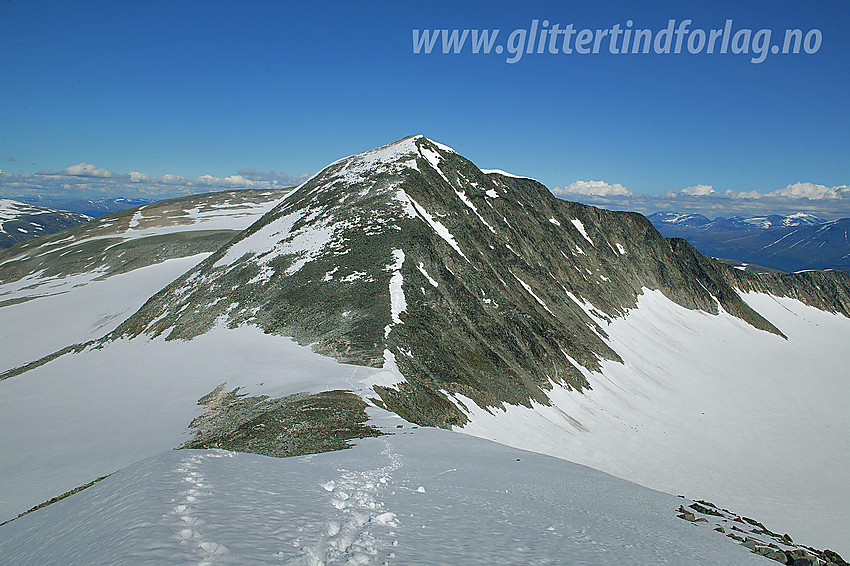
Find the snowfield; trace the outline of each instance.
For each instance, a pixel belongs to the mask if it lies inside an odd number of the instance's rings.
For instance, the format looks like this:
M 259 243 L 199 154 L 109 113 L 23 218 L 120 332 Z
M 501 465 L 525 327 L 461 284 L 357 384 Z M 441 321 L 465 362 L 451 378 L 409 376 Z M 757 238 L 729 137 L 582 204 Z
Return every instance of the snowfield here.
M 550 394 L 554 405 L 485 410 L 460 397 L 472 421 L 461 432 L 586 465 L 657 490 L 708 500 L 761 521 L 771 529 L 790 533 L 799 542 L 848 554 L 845 525 L 850 524 L 850 497 L 845 472 L 850 466 L 848 436 L 825 432 L 850 430 L 845 400 L 850 398 L 846 376 L 848 320 L 795 302 L 754 293 L 745 300 L 786 333 L 788 340 L 756 329 L 725 313 L 716 316 L 679 307 L 654 290 L 644 292 L 635 311 L 603 327 L 626 364 L 604 361 L 602 374 L 586 373 L 593 389 L 581 395 L 556 386 Z M 189 439 L 188 422 L 201 411 L 195 402 L 222 382 L 250 393 L 275 396 L 346 388 L 367 396 L 373 384 L 392 384 L 404 380 L 390 359 L 383 370 L 342 364 L 283 338 L 246 325 L 237 329 L 218 328 L 191 341 L 119 340 L 103 348 L 65 356 L 26 374 L 0 382 L 0 454 L 0 518 L 6 519 L 67 490 L 173 448 Z M 470 549 L 486 542 L 451 539 L 441 525 L 473 511 L 448 500 L 433 504 L 449 515 L 425 527 L 434 530 L 430 553 L 442 537 Z M 153 476 L 135 480 L 135 490 L 155 490 L 167 468 L 177 466 L 179 456 L 160 457 L 138 467 Z M 127 501 L 122 521 L 140 525 L 156 524 L 141 516 L 152 513 L 137 495 L 109 496 Z M 510 503 L 493 501 L 484 516 L 495 521 Z M 244 533 L 233 541 L 220 534 L 212 540 L 233 550 Z M 513 549 L 501 548 L 507 563 L 523 562 Z M 447 457 L 441 441 L 424 460 Z M 61 539 L 64 527 L 55 526 L 58 550 L 73 545 Z M 81 501 L 104 487 L 95 486 L 68 501 Z M 589 534 L 583 551 L 589 558 L 597 536 Z M 486 507 L 483 494 L 501 493 L 487 486 L 475 504 Z M 607 503 L 616 510 L 632 500 L 628 497 Z M 237 455 L 239 461 L 268 462 L 261 457 Z M 32 516 L 51 516 L 57 504 Z M 239 494 L 236 483 L 220 493 Z M 297 480 L 284 492 L 295 497 Z M 559 487 L 560 497 L 578 496 Z M 321 455 L 318 461 L 350 456 Z M 200 459 L 214 467 L 225 461 Z M 795 406 L 818 408 L 795 413 Z M 256 466 L 295 466 L 270 462 Z M 226 515 L 230 499 L 217 512 Z M 528 509 L 520 513 L 527 519 L 534 514 Z M 417 431 L 418 436 L 443 433 Z M 116 552 L 105 543 L 102 552 Z M 648 542 L 642 548 L 657 552 Z M 284 546 L 277 551 L 296 552 Z
M 752 517 L 811 546 L 832 548 L 843 555 L 850 554 L 850 485 L 846 482 L 850 461 L 850 435 L 850 415 L 847 411 L 850 324 L 847 318 L 806 306 L 795 300 L 754 293 L 742 295 L 748 303 L 784 332 L 789 340 L 754 328 L 725 312 L 717 316 L 677 306 L 659 291 L 644 291 L 637 308 L 610 323 L 597 319 L 625 364 L 602 360 L 602 374 L 584 372 L 593 389 L 580 395 L 556 385 L 549 395 L 553 405 L 484 410 L 462 396 L 472 422 L 461 430 L 479 437 L 577 462 L 655 489 L 707 500 Z
M 52 564 L 280 564 L 309 566 L 347 564 L 484 564 L 672 564 L 771 564 L 701 523 L 692 524 L 676 517 L 675 509 L 687 501 L 626 482 L 583 466 L 446 431 L 414 429 L 398 418 L 374 411 L 374 420 L 395 434 L 362 441 L 353 449 L 311 456 L 281 459 L 221 451 L 168 451 L 128 467 L 72 497 L 11 522 L 0 529 L 0 555 L 18 566 Z
M 100 338 L 111 331 L 146 302 L 151 296 L 210 255 L 206 252 L 190 256 L 174 258 L 128 272 L 109 276 L 102 265 L 83 273 L 49 278 L 40 270 L 17 280 L 0 283 L 0 372 L 26 364 L 70 345 Z M 125 243 L 150 237 L 204 231 L 238 232 L 246 228 L 280 202 L 286 191 L 258 191 L 253 192 L 221 193 L 200 196 L 175 202 L 165 201 L 140 207 L 130 218 L 112 215 L 93 220 L 79 237 L 71 236 L 48 242 L 40 247 L 6 259 L 0 265 L 13 262 L 27 256 L 37 257 L 66 250 L 79 249 L 82 244 L 106 238 L 115 239 Z M 185 201 L 196 199 L 194 208 L 184 209 Z
M 145 303 L 151 296 L 209 255 L 209 253 L 170 260 L 100 280 L 97 272 L 59 278 L 30 278 L 0 286 L 0 300 L 24 298 L 29 300 L 0 308 L 0 341 L 3 345 L 0 355 L 0 371 L 11 369 L 48 355 L 70 345 L 100 338 L 110 332 Z M 33 324 L 33 321 L 50 321 L 42 324 Z
M 501 175 L 507 177 L 515 178 L 520 179 L 527 179 L 536 180 L 531 177 L 518 175 L 511 173 L 498 169 L 480 169 L 481 172 L 488 175 L 493 174 Z
M 196 401 L 224 382 L 228 390 L 241 386 L 247 394 L 279 397 L 294 393 L 347 389 L 369 394 L 371 384 L 402 380 L 397 371 L 341 364 L 280 336 L 267 335 L 255 327 L 247 326 L 232 330 L 217 328 L 191 341 L 119 340 L 101 349 L 90 349 L 74 355 L 68 355 L 21 375 L 0 382 L 0 455 L 0 522 L 68 490 L 145 458 L 171 449 L 190 439 L 188 424 L 202 411 Z

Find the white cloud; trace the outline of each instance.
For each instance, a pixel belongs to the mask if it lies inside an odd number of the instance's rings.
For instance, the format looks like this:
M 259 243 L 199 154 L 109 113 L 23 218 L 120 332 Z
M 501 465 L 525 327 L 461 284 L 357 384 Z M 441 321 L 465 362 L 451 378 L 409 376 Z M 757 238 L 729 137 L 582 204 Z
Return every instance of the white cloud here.
M 794 198 L 805 198 L 814 200 L 823 199 L 837 199 L 850 197 L 850 187 L 845 185 L 830 187 L 809 182 L 797 182 L 786 187 L 767 194 L 766 196 L 772 196 Z
M 277 184 L 278 180 L 258 180 L 246 177 L 240 174 L 227 176 L 222 178 L 207 174 L 200 176 L 197 180 L 197 184 L 201 185 L 223 187 L 266 187 Z M 288 185 L 293 183 L 285 183 Z
M 97 167 L 91 164 L 83 163 L 67 167 L 64 171 L 65 174 L 74 176 L 95 177 L 99 177 L 104 178 L 113 177 L 113 173 L 111 171 Z
M 583 195 L 606 196 L 621 195 L 623 196 L 636 194 L 620 184 L 610 184 L 604 181 L 597 180 L 584 181 L 580 180 L 572 183 L 563 188 L 557 187 L 551 192 L 557 195 Z
M 128 173 L 130 182 L 145 182 L 153 180 L 150 175 L 136 171 L 132 171 Z
M 266 172 L 258 171 L 254 168 L 245 168 L 238 171 L 238 175 L 253 181 L 266 181 L 279 182 L 294 185 L 299 185 L 308 179 L 313 174 L 306 173 L 293 177 L 289 176 L 284 173 L 276 171 L 270 171 Z
M 843 185 L 830 187 L 808 182 L 798 182 L 770 192 L 762 193 L 756 190 L 735 191 L 730 189 L 720 193 L 710 185 L 693 185 L 677 191 L 671 189 L 662 194 L 642 194 L 629 191 L 607 190 L 608 187 L 623 187 L 599 181 L 579 181 L 563 189 L 557 188 L 552 191 L 556 196 L 604 208 L 635 211 L 647 214 L 662 211 L 699 214 L 714 218 L 720 216 L 809 213 L 828 219 L 850 217 L 850 187 Z
M 211 176 L 208 173 L 197 178 L 197 183 L 202 185 L 213 186 L 219 184 L 223 179 Z
M 167 174 L 157 177 L 137 171 L 120 175 L 84 162 L 68 167 L 60 172 L 45 169 L 37 173 L 11 174 L 0 170 L 0 197 L 36 197 L 61 199 L 76 198 L 94 198 L 115 197 L 159 199 L 217 190 L 253 188 L 280 188 L 299 185 L 310 175 L 291 177 L 279 172 L 259 173 L 251 169 L 235 174 L 219 177 L 207 174 L 194 178 L 171 174 Z
M 162 183 L 169 184 L 185 184 L 187 180 L 182 176 L 170 174 L 165 174 L 158 178 L 157 180 Z
M 731 199 L 736 199 L 755 200 L 760 199 L 768 195 L 761 194 L 758 190 L 744 191 L 737 192 L 730 189 L 724 192 L 724 196 Z
M 703 184 L 699 184 L 683 188 L 679 193 L 692 196 L 705 196 L 709 195 L 716 194 L 716 192 L 712 186 Z

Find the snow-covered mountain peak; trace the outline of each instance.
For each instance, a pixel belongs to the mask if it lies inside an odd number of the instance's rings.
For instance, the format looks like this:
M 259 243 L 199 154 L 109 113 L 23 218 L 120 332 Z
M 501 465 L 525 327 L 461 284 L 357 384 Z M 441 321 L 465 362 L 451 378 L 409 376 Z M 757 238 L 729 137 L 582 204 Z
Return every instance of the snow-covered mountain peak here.
M 586 371 L 598 371 L 602 360 L 620 360 L 606 340 L 606 325 L 635 307 L 643 289 L 660 289 L 678 305 L 715 314 L 723 310 L 759 329 L 779 335 L 783 332 L 747 305 L 735 290 L 766 285 L 704 258 L 684 242 L 667 241 L 640 215 L 607 211 L 559 200 L 533 179 L 485 173 L 463 157 L 420 136 L 413 136 L 334 162 L 312 178 L 227 245 L 153 298 L 145 307 L 119 327 L 116 336 L 146 335 L 190 339 L 222 324 L 232 327 L 255 325 L 270 333 L 281 333 L 341 361 L 382 368 L 391 360 L 406 380 L 400 388 L 375 388 L 387 407 L 423 424 L 450 426 L 466 422 L 465 410 L 451 395 L 457 393 L 485 407 L 545 400 L 553 383 L 580 390 L 589 387 Z M 830 307 L 845 313 L 850 302 L 843 292 L 827 300 Z M 812 285 L 811 303 L 826 304 Z
M 358 182 L 367 176 L 382 173 L 399 173 L 405 168 L 418 170 L 420 165 L 430 166 L 439 172 L 439 164 L 444 155 L 457 155 L 453 149 L 445 145 L 431 140 L 420 134 L 409 136 L 385 145 L 341 159 L 333 163 L 315 176 L 351 182 Z M 424 163 L 421 162 L 420 158 L 424 159 Z
M 424 137 L 420 136 L 409 136 L 391 143 L 341 159 L 327 167 L 324 171 L 333 170 L 335 165 L 343 165 L 339 173 L 374 172 L 375 167 L 389 168 L 400 163 L 407 163 L 418 154 L 417 140 Z
M 1 462 L 15 494 L 40 473 L 63 479 L 33 504 L 115 470 L 90 467 L 73 478 L 65 472 L 63 449 L 85 447 L 74 463 L 102 463 L 102 451 L 139 453 L 139 446 L 172 449 L 190 421 L 203 434 L 204 442 L 246 441 L 235 448 L 305 446 L 318 450 L 311 422 L 334 425 L 342 402 L 364 419 L 367 402 L 421 425 L 455 429 L 588 464 L 656 488 L 758 511 L 780 524 L 800 508 L 795 526 L 823 533 L 842 520 L 818 519 L 829 502 L 848 510 L 840 438 L 820 432 L 847 429 L 842 370 L 850 363 L 841 344 L 850 323 L 850 276 L 841 272 L 759 275 L 730 268 L 700 254 L 684 240 L 663 238 L 642 215 L 604 210 L 560 200 L 534 179 L 484 172 L 457 153 L 420 135 L 334 162 L 285 197 L 243 201 L 261 194 L 235 194 L 221 202 L 174 202 L 162 210 L 152 206 L 98 221 L 98 235 L 88 229 L 32 246 L 29 257 L 0 264 L 5 273 L 14 265 L 19 289 L 40 276 L 36 270 L 53 266 L 69 291 L 64 306 L 84 292 L 66 275 L 112 263 L 128 270 L 128 279 L 149 277 L 125 258 L 151 261 L 159 250 L 180 244 L 192 267 L 172 282 L 173 271 L 159 273 L 155 293 L 108 310 L 90 299 L 85 341 L 66 342 L 34 358 L 17 355 L 1 382 L 0 413 L 11 432 L 2 438 L 3 453 L 23 456 Z M 27 314 L 46 313 L 55 301 L 6 294 L 0 310 L 4 341 L 11 340 Z M 197 228 L 218 226 L 221 211 L 229 224 L 209 242 L 203 230 L 171 232 L 175 222 Z M 47 411 L 69 427 L 44 434 Z M 196 421 L 198 397 L 212 414 Z M 811 407 L 803 420 L 788 417 Z M 431 476 L 452 479 L 452 469 Z M 812 468 L 811 461 L 838 464 Z
M 673 212 L 659 212 L 651 215 L 659 221 L 673 224 L 700 225 L 709 223 L 711 219 L 699 214 L 679 213 Z
M 10 199 L 2 198 L 0 201 L 0 222 L 12 219 L 23 213 L 35 213 L 44 210 L 40 207 L 38 207 Z
M 745 223 L 767 229 L 774 227 L 783 227 L 810 226 L 824 223 L 825 221 L 819 217 L 813 214 L 804 212 L 800 212 L 789 215 L 773 215 L 750 217 L 740 219 Z
M 791 226 L 814 225 L 821 224 L 825 222 L 822 218 L 810 213 L 799 212 L 784 217 L 782 223 L 785 226 Z

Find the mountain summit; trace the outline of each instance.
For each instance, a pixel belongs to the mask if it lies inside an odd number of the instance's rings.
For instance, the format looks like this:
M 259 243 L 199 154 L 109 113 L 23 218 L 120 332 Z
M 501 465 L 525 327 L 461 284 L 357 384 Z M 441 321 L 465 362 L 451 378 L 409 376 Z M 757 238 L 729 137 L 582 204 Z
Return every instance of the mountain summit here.
M 658 290 L 680 306 L 716 314 L 722 309 L 758 329 L 781 335 L 781 331 L 741 299 L 737 291 L 767 291 L 780 296 L 791 295 L 811 305 L 847 315 L 850 308 L 850 278 L 840 273 L 761 276 L 736 271 L 700 255 L 683 240 L 663 238 L 642 215 L 608 211 L 557 199 L 537 180 L 500 173 L 485 173 L 451 149 L 421 136 L 412 136 L 379 148 L 339 160 L 322 170 L 234 240 L 150 300 L 114 334 L 190 339 L 223 322 L 231 327 L 252 323 L 267 332 L 286 335 L 340 361 L 389 369 L 397 379 L 374 387 L 382 405 L 411 421 L 441 427 L 466 424 L 468 417 L 451 395 L 463 395 L 482 407 L 550 402 L 546 393 L 556 383 L 579 391 L 590 387 L 584 372 L 600 370 L 600 359 L 623 361 L 606 340 L 605 322 L 632 310 L 645 289 Z

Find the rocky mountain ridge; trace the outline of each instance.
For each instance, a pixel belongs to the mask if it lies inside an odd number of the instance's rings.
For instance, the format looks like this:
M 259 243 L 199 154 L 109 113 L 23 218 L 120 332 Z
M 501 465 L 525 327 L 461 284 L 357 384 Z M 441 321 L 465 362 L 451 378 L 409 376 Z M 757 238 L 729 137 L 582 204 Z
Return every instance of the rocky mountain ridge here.
M 233 226 L 241 217 L 254 215 L 256 209 L 265 210 L 266 203 L 280 200 L 289 190 L 263 190 L 245 189 L 182 197 L 146 204 L 130 209 L 113 212 L 95 219 L 88 219 L 86 224 L 28 242 L 23 242 L 10 249 L 0 252 L 0 284 L 8 283 L 38 273 L 42 276 L 65 277 L 76 274 L 95 273 L 104 278 L 115 274 L 127 272 L 170 259 L 215 251 L 228 242 L 240 231 Z
M 767 332 L 782 332 L 739 298 L 738 290 L 768 292 L 847 316 L 850 312 L 850 277 L 840 272 L 761 275 L 738 271 L 703 256 L 684 240 L 663 238 L 642 215 L 613 212 L 556 199 L 543 185 L 531 179 L 483 172 L 454 151 L 420 136 L 412 136 L 381 148 L 339 160 L 317 174 L 246 231 L 154 297 L 110 336 L 163 335 L 170 339 L 190 339 L 221 323 L 234 327 L 245 323 L 291 337 L 343 362 L 398 368 L 405 381 L 375 387 L 382 405 L 419 424 L 446 427 L 465 423 L 465 414 L 446 394 L 460 394 L 485 407 L 547 401 L 546 391 L 556 382 L 581 391 L 589 386 L 579 367 L 596 371 L 601 359 L 619 360 L 598 321 L 620 316 L 635 306 L 642 289 L 658 289 L 679 305 L 716 314 L 720 308 Z

